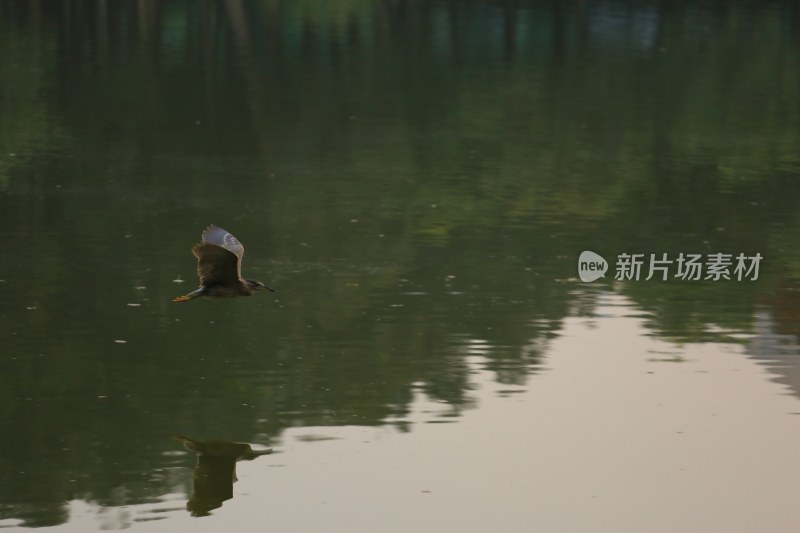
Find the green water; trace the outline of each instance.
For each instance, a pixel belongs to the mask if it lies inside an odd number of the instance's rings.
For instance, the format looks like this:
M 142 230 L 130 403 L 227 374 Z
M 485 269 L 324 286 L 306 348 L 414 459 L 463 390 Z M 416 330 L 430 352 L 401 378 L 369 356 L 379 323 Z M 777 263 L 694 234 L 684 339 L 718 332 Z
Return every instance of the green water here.
M 482 367 L 500 384 L 526 387 L 532 375 L 548 371 L 547 343 L 558 336 L 566 317 L 591 315 L 594 295 L 611 290 L 631 300 L 650 334 L 671 342 L 728 342 L 757 331 L 757 316 L 794 348 L 777 354 L 752 350 L 754 356 L 781 356 L 782 380 L 800 394 L 796 345 L 800 312 L 800 17 L 792 2 L 747 3 L 407 1 L 27 1 L 0 0 L 0 318 L 0 518 L 20 520 L 25 527 L 68 523 L 65 501 L 85 497 L 113 507 L 116 487 L 125 486 L 129 503 L 152 501 L 172 488 L 158 469 L 173 463 L 174 434 L 276 445 L 292 426 L 390 426 L 414 434 L 406 417 L 416 391 L 451 408 L 452 421 L 479 407 L 470 393 L 469 347 L 479 338 Z M 577 281 L 576 262 L 582 250 L 594 250 L 610 260 L 620 253 L 761 253 L 760 278 L 742 281 Z M 197 286 L 191 247 L 211 222 L 232 231 L 246 246 L 243 273 L 278 289 L 235 300 L 170 302 Z

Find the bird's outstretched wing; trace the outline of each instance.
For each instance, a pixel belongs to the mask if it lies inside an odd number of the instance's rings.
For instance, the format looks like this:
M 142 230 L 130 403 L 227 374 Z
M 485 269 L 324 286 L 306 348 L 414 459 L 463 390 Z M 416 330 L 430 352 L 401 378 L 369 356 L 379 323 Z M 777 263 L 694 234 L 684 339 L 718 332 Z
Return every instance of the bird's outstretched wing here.
M 244 248 L 238 240 L 233 235 L 221 228 L 211 225 L 202 233 L 202 242 L 193 246 L 192 251 L 198 260 L 197 271 L 202 286 L 224 285 L 236 283 L 241 278 L 241 262 L 244 252 Z
M 239 278 L 238 271 L 238 257 L 226 249 L 215 245 L 204 243 L 199 243 L 193 246 L 192 251 L 198 260 L 197 271 L 201 286 L 205 287 L 217 285 L 227 285 L 236 283 Z
M 188 450 L 196 453 L 200 453 L 200 443 L 190 438 L 181 435 L 173 437 L 173 440 L 182 444 Z
M 202 234 L 202 243 L 215 245 L 225 249 L 236 255 L 240 262 L 241 262 L 244 252 L 244 247 L 237 238 L 227 231 L 214 225 L 210 225 Z

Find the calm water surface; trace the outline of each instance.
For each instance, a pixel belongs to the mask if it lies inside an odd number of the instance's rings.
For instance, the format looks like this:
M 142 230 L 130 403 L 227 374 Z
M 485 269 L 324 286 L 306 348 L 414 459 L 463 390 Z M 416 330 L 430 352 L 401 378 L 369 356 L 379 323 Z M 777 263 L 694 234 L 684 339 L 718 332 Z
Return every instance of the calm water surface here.
M 800 520 L 800 217 L 800 13 L 791 2 L 599 2 L 161 1 L 0 1 L 0 355 L 0 527 L 87 531 L 133 527 L 142 530 L 411 531 L 794 531 Z M 170 302 L 196 286 L 191 246 L 210 222 L 232 231 L 247 246 L 244 273 L 279 290 L 231 301 Z M 757 281 L 614 281 L 613 259 L 620 254 L 762 254 Z M 250 443 L 276 453 L 236 464 L 200 462 L 171 438 L 176 435 Z M 590 249 L 613 261 L 606 278 L 589 284 L 578 281 L 577 256 Z

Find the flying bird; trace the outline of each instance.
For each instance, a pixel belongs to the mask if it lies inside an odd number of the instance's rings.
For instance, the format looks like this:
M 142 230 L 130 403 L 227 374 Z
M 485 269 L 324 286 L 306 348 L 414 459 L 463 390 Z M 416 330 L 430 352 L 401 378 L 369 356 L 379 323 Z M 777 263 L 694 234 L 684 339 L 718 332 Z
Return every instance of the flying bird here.
M 202 234 L 202 241 L 192 247 L 192 252 L 198 261 L 197 270 L 201 287 L 183 296 L 176 297 L 172 302 L 184 302 L 200 296 L 220 298 L 243 296 L 250 296 L 255 290 L 266 289 L 274 293 L 276 291 L 259 281 L 242 278 L 241 267 L 244 251 L 244 247 L 235 236 L 221 228 L 211 225 Z

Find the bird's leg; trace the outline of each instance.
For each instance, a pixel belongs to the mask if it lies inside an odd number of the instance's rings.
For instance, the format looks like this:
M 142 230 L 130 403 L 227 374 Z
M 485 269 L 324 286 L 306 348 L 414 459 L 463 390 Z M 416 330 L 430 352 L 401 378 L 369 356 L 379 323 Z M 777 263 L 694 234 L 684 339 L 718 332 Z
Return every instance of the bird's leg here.
M 179 296 L 173 299 L 173 302 L 183 302 L 188 301 L 203 294 L 205 288 L 201 287 L 185 295 Z

